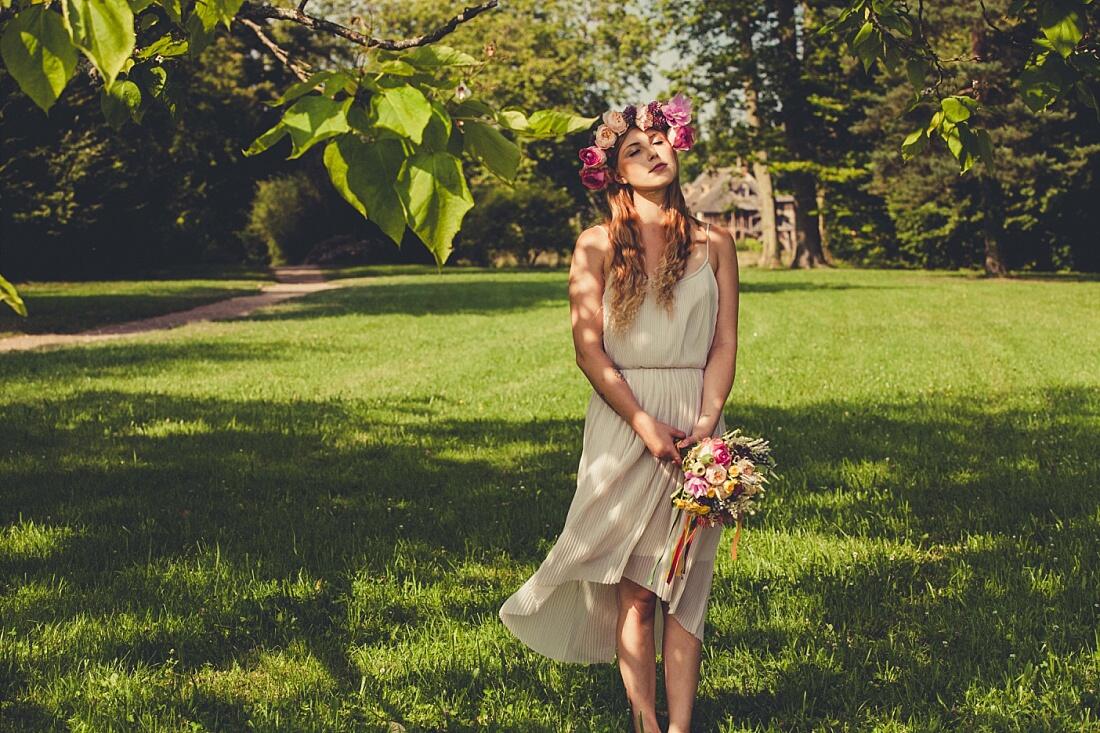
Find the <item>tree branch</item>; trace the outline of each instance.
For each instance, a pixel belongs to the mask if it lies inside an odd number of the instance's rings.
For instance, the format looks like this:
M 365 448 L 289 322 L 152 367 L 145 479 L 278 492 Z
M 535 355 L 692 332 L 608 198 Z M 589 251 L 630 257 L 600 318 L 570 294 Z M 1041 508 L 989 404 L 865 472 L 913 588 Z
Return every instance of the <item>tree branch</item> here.
M 261 43 L 270 51 L 273 56 L 283 64 L 301 81 L 306 81 L 308 78 L 308 73 L 301 67 L 290 60 L 288 53 L 267 36 L 258 23 L 246 18 L 238 18 L 239 22 L 253 32 Z
M 452 32 L 461 24 L 488 10 L 498 6 L 499 0 L 487 0 L 477 5 L 468 7 L 445 23 L 427 34 L 411 38 L 391 40 L 375 38 L 358 32 L 339 24 L 306 14 L 302 9 L 305 3 L 301 3 L 297 9 L 285 8 L 264 4 L 258 5 L 251 2 L 244 2 L 236 19 L 271 19 L 291 21 L 315 30 L 338 36 L 362 46 L 382 48 L 388 50 L 401 50 L 433 43 Z

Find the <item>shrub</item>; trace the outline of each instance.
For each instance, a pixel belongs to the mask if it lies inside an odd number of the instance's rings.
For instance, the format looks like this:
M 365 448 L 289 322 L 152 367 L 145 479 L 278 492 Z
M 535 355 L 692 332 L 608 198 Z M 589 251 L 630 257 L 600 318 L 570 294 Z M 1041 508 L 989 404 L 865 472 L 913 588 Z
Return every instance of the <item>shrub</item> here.
M 318 232 L 324 229 L 323 223 L 324 219 L 321 193 L 308 175 L 303 171 L 277 176 L 258 182 L 252 203 L 248 223 L 243 233 L 243 238 L 251 243 L 256 243 L 265 248 L 271 265 L 296 264 L 301 262 L 316 240 Z

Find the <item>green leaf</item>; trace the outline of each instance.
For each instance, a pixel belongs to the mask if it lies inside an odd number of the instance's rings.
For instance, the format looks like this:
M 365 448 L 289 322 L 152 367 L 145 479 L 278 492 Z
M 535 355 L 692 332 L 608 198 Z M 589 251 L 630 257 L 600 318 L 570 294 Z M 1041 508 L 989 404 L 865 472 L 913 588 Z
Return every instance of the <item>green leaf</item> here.
M 185 54 L 188 50 L 188 42 L 186 39 L 178 40 L 174 38 L 169 34 L 165 34 L 152 43 L 135 52 L 134 55 L 137 59 L 148 59 L 158 55 L 165 57 L 173 57 Z
M 334 185 L 344 198 L 365 217 L 375 222 L 390 239 L 400 247 L 406 225 L 405 214 L 402 202 L 397 193 L 396 184 L 405 155 L 402 145 L 397 139 L 381 140 L 371 143 L 364 142 L 355 135 L 343 135 L 330 142 L 324 150 L 324 162 Z
M 956 159 L 960 159 L 963 147 L 958 125 L 944 131 L 942 135 L 951 153 Z
M 474 120 L 466 120 L 461 128 L 468 145 L 467 149 L 493 173 L 508 181 L 513 181 L 518 171 L 521 155 L 520 149 L 516 144 L 509 140 L 496 128 Z
M 1047 1 L 1039 4 L 1039 21 L 1042 32 L 1053 47 L 1063 58 L 1068 57 L 1074 50 L 1084 34 L 1084 30 L 1080 17 L 1074 8 L 1068 3 Z
M 450 111 L 453 118 L 457 118 L 468 119 L 481 117 L 490 118 L 494 116 L 492 108 L 483 102 L 473 99 L 467 99 L 452 106 Z
M 246 156 L 250 156 L 258 154 L 265 151 L 288 134 L 288 130 L 281 119 L 278 123 L 254 140 L 247 149 L 243 150 L 242 154 Z
M 192 16 L 200 20 L 205 31 L 212 32 L 220 21 L 228 31 L 232 19 L 240 9 L 243 0 L 195 0 Z
M 907 160 L 920 153 L 926 148 L 929 141 L 925 129 L 922 127 L 910 133 L 903 142 L 901 150 L 902 150 L 903 159 Z
M 880 38 L 879 33 L 871 22 L 867 21 L 861 27 L 851 42 L 851 48 L 861 60 L 866 73 L 876 58 Z
M 452 249 L 453 238 L 460 228 L 462 220 L 474 203 L 464 176 L 460 160 L 449 153 L 423 151 L 406 160 L 398 180 L 397 190 L 407 213 L 409 225 L 433 254 L 439 267 L 445 262 Z
M 529 129 L 529 123 L 527 117 L 522 111 L 514 109 L 506 109 L 499 112 L 496 116 L 497 121 L 504 127 L 515 132 L 527 132 Z
M 891 73 L 896 73 L 902 65 L 903 59 L 900 49 L 895 42 L 887 37 L 883 37 L 883 60 L 886 67 Z
M 132 80 L 118 80 L 113 84 L 101 90 L 101 108 L 108 123 L 113 129 L 119 129 L 129 118 L 139 123 L 143 114 L 140 109 L 141 101 L 141 93 L 139 88 Z
M 111 85 L 133 52 L 135 44 L 134 19 L 130 7 L 125 0 L 64 0 L 63 9 L 74 43 L 81 49 L 102 75 L 107 86 Z
M 138 84 L 144 95 L 148 97 L 159 97 L 164 90 L 167 80 L 167 71 L 161 66 L 140 65 L 129 74 L 129 78 Z
M 75 70 L 77 59 L 77 53 L 65 28 L 61 15 L 40 5 L 30 5 L 8 22 L 0 39 L 0 58 L 20 88 L 38 107 L 47 112 L 57 100 Z
M 0 276 L 0 302 L 6 303 L 18 314 L 24 317 L 27 317 L 27 310 L 24 302 L 13 285 L 2 276 Z
M 906 63 L 906 72 L 908 79 L 914 88 L 921 89 L 924 85 L 925 79 L 929 69 L 929 65 L 928 61 L 922 58 L 909 58 Z
M 161 4 L 169 18 L 173 23 L 179 26 L 183 25 L 183 0 L 162 0 Z
M 970 169 L 975 161 L 975 152 L 978 146 L 977 140 L 965 122 L 958 124 L 956 129 L 961 148 L 956 155 L 960 163 L 960 174 L 964 173 Z
M 1060 75 L 1056 72 L 1054 60 L 1058 66 L 1062 65 L 1061 57 L 1050 55 L 1039 65 L 1026 67 L 1020 74 L 1018 81 L 1021 97 L 1026 105 L 1034 112 L 1042 111 L 1055 101 L 1062 92 L 1062 86 L 1060 82 Z
M 524 133 L 537 137 L 558 137 L 586 130 L 596 121 L 597 117 L 582 117 L 573 113 L 554 110 L 540 110 L 533 113 L 528 120 L 528 130 Z
M 940 127 L 944 119 L 944 113 L 942 109 L 939 109 L 932 117 L 926 129 L 926 133 L 930 134 L 938 128 Z
M 475 58 L 464 52 L 455 49 L 451 47 L 438 44 L 432 44 L 424 46 L 419 46 L 410 51 L 401 54 L 400 59 L 415 66 L 425 69 L 435 69 L 450 66 L 475 66 L 481 63 Z
M 311 74 L 306 80 L 297 82 L 288 87 L 284 93 L 275 99 L 269 102 L 265 102 L 268 106 L 275 107 L 281 106 L 297 99 L 307 94 L 315 89 L 319 85 L 331 78 L 337 72 L 330 70 L 323 70 Z
M 446 151 L 452 127 L 452 120 L 444 106 L 436 100 L 431 100 L 431 116 L 424 130 L 422 138 L 422 144 L 424 148 L 437 151 Z
M 977 129 L 974 131 L 975 135 L 978 151 L 981 158 L 988 168 L 993 166 L 993 148 L 991 139 L 988 133 L 985 129 Z
M 971 113 L 971 108 L 962 100 L 970 98 L 956 96 L 950 96 L 941 100 L 941 107 L 944 112 L 946 120 L 955 123 L 960 122 L 969 118 Z
M 339 102 L 318 95 L 310 95 L 300 99 L 285 112 L 281 123 L 290 135 L 292 140 L 292 151 L 288 159 L 297 158 L 316 143 L 343 133 L 349 132 L 350 128 L 347 121 L 347 113 L 353 101 L 351 97 Z
M 371 98 L 372 115 L 377 121 L 377 125 L 390 130 L 420 145 L 423 131 L 432 115 L 432 107 L 424 94 L 414 87 L 403 85 L 383 90 Z
M 874 26 L 870 21 L 866 21 L 860 28 L 851 42 L 852 49 L 854 49 L 866 42 L 867 42 L 874 30 Z

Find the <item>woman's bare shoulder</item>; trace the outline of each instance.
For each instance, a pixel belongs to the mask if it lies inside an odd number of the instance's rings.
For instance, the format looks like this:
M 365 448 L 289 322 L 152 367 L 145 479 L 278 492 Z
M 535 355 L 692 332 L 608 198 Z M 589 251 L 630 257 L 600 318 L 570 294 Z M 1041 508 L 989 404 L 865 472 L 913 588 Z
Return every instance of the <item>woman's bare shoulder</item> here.
M 574 258 L 579 258 L 579 264 L 594 272 L 599 272 L 605 275 L 610 261 L 611 244 L 608 232 L 603 225 L 595 225 L 586 229 L 578 236 L 574 253 Z

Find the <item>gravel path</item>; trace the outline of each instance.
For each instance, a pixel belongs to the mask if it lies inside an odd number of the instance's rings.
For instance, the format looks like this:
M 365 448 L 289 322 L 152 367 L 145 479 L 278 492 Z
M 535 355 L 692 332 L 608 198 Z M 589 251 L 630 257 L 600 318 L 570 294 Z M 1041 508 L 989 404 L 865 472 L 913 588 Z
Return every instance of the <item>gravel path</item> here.
M 0 352 L 29 350 L 45 346 L 61 346 L 109 340 L 131 335 L 173 328 L 197 321 L 215 320 L 243 316 L 263 307 L 319 291 L 341 287 L 344 283 L 324 280 L 319 267 L 308 266 L 274 267 L 276 283 L 264 286 L 259 294 L 230 298 L 190 309 L 138 320 L 114 324 L 73 334 L 28 334 L 0 339 Z

